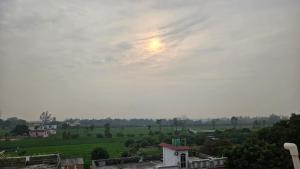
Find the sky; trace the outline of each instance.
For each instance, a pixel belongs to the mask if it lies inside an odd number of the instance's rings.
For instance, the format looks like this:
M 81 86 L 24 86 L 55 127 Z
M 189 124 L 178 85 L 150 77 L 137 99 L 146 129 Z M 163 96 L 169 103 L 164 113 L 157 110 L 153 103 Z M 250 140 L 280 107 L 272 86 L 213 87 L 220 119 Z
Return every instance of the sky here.
M 193 119 L 238 116 L 266 116 L 271 114 L 288 115 L 293 112 L 300 113 L 300 0 L 284 0 L 223 0 L 155 0 L 151 1 L 129 0 L 111 1 L 87 0 L 0 0 L 0 113 L 3 118 L 16 116 L 28 120 L 37 120 L 42 112 L 48 110 L 58 119 L 73 118 L 169 118 L 185 116 Z

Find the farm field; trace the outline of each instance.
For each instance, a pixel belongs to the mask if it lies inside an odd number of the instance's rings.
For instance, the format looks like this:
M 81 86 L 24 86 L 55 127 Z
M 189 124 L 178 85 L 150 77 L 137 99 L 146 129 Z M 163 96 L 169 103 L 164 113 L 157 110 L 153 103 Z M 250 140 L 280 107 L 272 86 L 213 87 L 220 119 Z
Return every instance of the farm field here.
M 103 147 L 108 151 L 111 158 L 120 157 L 122 152 L 129 150 L 124 144 L 127 139 L 140 139 L 145 136 L 148 136 L 149 131 L 147 127 L 129 127 L 111 128 L 110 130 L 113 136 L 112 138 L 97 138 L 96 135 L 100 133 L 103 134 L 105 129 L 101 127 L 94 128 L 93 130 L 80 127 L 82 128 L 62 129 L 58 129 L 57 134 L 51 136 L 47 138 L 38 138 L 20 137 L 13 141 L 0 141 L 0 150 L 6 150 L 11 156 L 18 155 L 16 151 L 25 153 L 23 155 L 35 155 L 40 154 L 59 153 L 62 158 L 83 157 L 84 159 L 86 169 L 89 167 L 91 161 L 90 154 L 93 149 L 97 147 Z M 159 148 L 153 147 L 143 148 L 142 151 L 147 155 L 158 155 L 162 152 Z M 62 135 L 64 131 L 69 131 L 73 134 L 79 134 L 79 138 L 71 139 L 63 139 Z M 187 127 L 200 132 L 205 131 L 210 129 L 209 125 L 208 127 Z M 163 127 L 162 130 L 163 133 L 169 133 L 174 131 L 174 127 Z M 117 137 L 117 133 L 123 132 L 124 137 Z M 158 127 L 152 127 L 152 132 L 158 131 Z M 224 126 L 217 129 L 223 129 L 228 128 Z

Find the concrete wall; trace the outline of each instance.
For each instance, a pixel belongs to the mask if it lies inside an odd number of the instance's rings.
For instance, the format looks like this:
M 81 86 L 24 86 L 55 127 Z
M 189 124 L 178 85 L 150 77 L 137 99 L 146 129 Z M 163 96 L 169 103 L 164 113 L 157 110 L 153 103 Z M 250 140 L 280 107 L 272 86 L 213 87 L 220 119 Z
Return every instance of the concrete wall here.
M 177 156 L 176 157 L 175 152 L 177 151 L 169 149 L 164 147 L 163 150 L 163 166 L 176 166 L 180 165 L 180 158 L 182 153 L 185 153 L 186 157 L 186 166 L 188 166 L 188 151 L 179 151 Z
M 178 163 L 178 156 L 175 156 L 175 151 L 164 147 L 163 150 L 163 166 L 176 166 Z

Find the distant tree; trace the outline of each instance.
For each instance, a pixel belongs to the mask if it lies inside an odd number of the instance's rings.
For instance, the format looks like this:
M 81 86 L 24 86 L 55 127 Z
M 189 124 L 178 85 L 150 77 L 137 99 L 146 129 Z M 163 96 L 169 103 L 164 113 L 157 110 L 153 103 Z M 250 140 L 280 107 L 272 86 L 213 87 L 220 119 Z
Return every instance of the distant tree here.
M 259 123 L 257 119 L 256 118 L 253 122 L 253 128 L 259 128 Z
M 106 123 L 104 126 L 104 136 L 108 138 L 111 138 L 112 136 L 112 135 L 110 131 L 110 123 Z
M 97 136 L 95 137 L 99 138 L 103 138 L 104 137 L 102 133 L 99 133 L 95 135 Z
M 99 147 L 100 148 L 95 148 L 91 153 L 91 159 L 93 160 L 104 159 L 108 159 L 109 157 L 109 155 L 106 149 Z
M 129 139 L 125 141 L 124 145 L 127 147 L 133 146 L 132 145 L 136 142 L 132 139 Z
M 60 126 L 63 127 L 61 128 L 65 130 L 69 128 L 69 124 L 68 123 L 64 123 Z
M 16 135 L 28 135 L 29 131 L 28 126 L 26 125 L 16 125 L 15 130 L 14 128 L 11 132 L 11 134 Z
M 89 127 L 91 131 L 93 131 L 95 127 L 93 124 L 91 125 L 89 126 L 91 127 Z
M 162 130 L 162 119 L 158 119 L 156 120 L 156 124 L 157 124 L 159 128 L 159 131 L 161 134 Z
M 216 127 L 216 125 L 217 119 L 212 119 L 211 121 L 212 129 L 215 129 Z
M 173 120 L 173 126 L 175 126 L 175 133 L 178 133 L 178 120 L 179 119 L 175 118 Z
M 42 112 L 42 114 L 40 116 L 40 120 L 42 123 L 42 125 L 44 125 L 53 121 L 53 117 L 52 119 L 51 115 L 52 117 L 51 112 L 50 114 L 47 110 L 46 112 Z
M 238 122 L 238 118 L 234 116 L 231 118 L 231 123 L 234 129 L 235 127 L 236 129 Z
M 150 125 L 147 126 L 149 133 L 149 135 L 153 135 L 152 128 L 152 126 Z
M 121 132 L 119 132 L 115 135 L 118 137 L 124 137 L 124 134 Z
M 269 117 L 269 120 L 271 124 L 274 124 L 280 121 L 281 120 L 280 116 L 273 114 L 272 113 Z

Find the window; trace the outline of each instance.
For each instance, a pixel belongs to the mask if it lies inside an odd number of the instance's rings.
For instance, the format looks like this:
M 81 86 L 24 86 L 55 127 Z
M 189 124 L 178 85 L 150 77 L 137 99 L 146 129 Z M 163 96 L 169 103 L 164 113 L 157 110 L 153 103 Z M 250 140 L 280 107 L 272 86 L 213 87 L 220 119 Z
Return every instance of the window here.
M 187 154 L 183 153 L 180 155 L 180 159 L 182 160 L 180 160 L 181 168 L 186 168 L 186 155 Z

